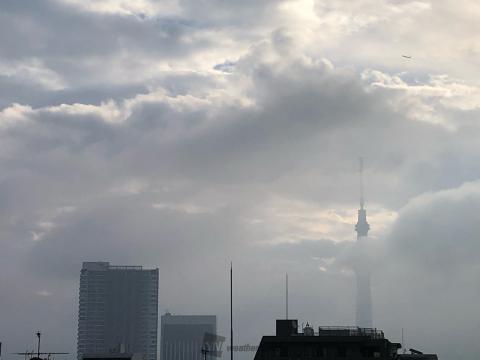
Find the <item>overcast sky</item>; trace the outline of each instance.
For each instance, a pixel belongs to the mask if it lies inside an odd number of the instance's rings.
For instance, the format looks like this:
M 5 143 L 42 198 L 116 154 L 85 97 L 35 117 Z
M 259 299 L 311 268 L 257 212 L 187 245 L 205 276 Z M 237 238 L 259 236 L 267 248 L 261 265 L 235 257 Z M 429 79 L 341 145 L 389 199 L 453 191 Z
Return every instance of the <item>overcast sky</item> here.
M 354 229 L 359 194 L 357 156 L 365 156 L 366 205 L 371 226 L 369 250 L 360 255 L 374 265 L 372 284 L 375 327 L 384 329 L 389 340 L 400 341 L 401 328 L 407 328 L 407 346 L 439 353 L 441 360 L 478 359 L 480 326 L 480 220 L 480 75 L 480 3 L 472 0 L 0 0 L 0 335 L 6 360 L 16 358 L 8 353 L 34 348 L 34 331 L 43 329 L 45 351 L 76 351 L 76 340 L 79 274 L 82 261 L 109 261 L 116 265 L 135 264 L 160 268 L 160 310 L 183 314 L 217 314 L 220 334 L 228 334 L 228 267 L 234 261 L 236 343 L 258 344 L 262 335 L 274 333 L 274 320 L 284 316 L 284 273 L 290 272 L 290 315 L 313 325 L 352 325 L 355 318 L 355 279 L 351 266 L 357 254 Z M 253 359 L 253 352 L 237 358 Z

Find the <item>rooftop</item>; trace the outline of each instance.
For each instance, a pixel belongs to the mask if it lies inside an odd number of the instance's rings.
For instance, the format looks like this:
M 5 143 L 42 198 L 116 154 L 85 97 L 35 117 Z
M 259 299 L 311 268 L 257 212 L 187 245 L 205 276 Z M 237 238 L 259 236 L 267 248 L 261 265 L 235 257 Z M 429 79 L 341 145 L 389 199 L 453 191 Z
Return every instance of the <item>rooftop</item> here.
M 112 265 L 111 266 L 109 262 L 83 262 L 82 267 L 83 270 L 98 271 L 119 270 L 144 270 L 143 266 L 133 265 L 124 265 L 120 266 L 116 265 Z M 154 270 L 152 269 L 144 269 L 147 270 Z
M 351 327 L 353 326 L 348 327 L 330 326 L 324 327 L 326 326 L 320 326 L 318 332 L 315 332 L 315 335 L 322 336 L 357 336 L 368 337 L 372 339 L 384 339 L 384 332 L 375 328 L 369 328 Z

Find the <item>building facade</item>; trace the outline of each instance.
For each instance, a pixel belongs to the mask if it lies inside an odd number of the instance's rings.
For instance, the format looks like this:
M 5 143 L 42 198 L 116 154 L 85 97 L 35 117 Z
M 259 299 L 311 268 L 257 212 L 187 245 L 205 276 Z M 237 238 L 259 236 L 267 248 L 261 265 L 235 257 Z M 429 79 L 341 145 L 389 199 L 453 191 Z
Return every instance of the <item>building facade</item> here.
M 216 330 L 216 316 L 212 315 L 174 315 L 167 313 L 161 317 L 161 360 L 200 360 L 205 358 L 201 351 L 207 349 L 209 350 L 206 355 L 207 359 L 213 359 L 212 352 L 216 350 L 213 348 L 219 344 L 210 344 L 210 339 L 215 338 Z
M 377 329 L 353 327 L 320 327 L 316 330 L 307 324 L 302 332 L 298 332 L 298 320 L 277 320 L 277 327 L 276 336 L 267 336 L 263 337 L 253 360 L 316 360 L 320 359 L 337 360 L 362 360 L 366 359 L 389 360 L 411 359 L 422 360 L 437 360 L 437 354 L 423 354 L 417 351 L 413 354 L 398 354 L 401 344 L 391 342 L 384 337 L 384 333 Z
M 135 354 L 144 360 L 157 360 L 158 299 L 158 284 L 159 274 L 158 269 L 145 269 L 141 266 L 113 266 L 106 262 L 83 262 L 80 278 L 77 354 L 78 360 L 97 354 Z

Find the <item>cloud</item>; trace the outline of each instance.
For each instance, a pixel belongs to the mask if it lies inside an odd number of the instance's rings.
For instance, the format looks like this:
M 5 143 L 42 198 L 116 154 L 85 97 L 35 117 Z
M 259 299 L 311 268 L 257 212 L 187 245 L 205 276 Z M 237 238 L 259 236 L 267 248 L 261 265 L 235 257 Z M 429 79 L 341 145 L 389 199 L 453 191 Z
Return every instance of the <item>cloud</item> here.
M 32 80 L 37 82 L 48 90 L 59 90 L 64 89 L 65 85 L 60 77 L 54 72 L 46 67 L 37 59 L 34 58 L 28 61 L 25 61 L 12 64 L 4 63 L 0 63 L 0 76 L 12 77 L 22 79 L 23 81 L 28 80 Z
M 469 334 L 478 330 L 478 320 L 467 315 L 474 313 L 478 295 L 478 287 L 471 282 L 480 275 L 480 269 L 474 255 L 478 249 L 476 238 L 478 227 L 475 214 L 479 201 L 479 185 L 477 181 L 465 183 L 455 188 L 422 194 L 414 198 L 400 210 L 398 218 L 385 238 L 385 242 L 380 253 L 384 259 L 382 266 L 376 269 L 373 281 L 376 313 L 385 328 L 405 327 L 409 329 L 407 338 L 409 346 L 420 346 L 429 351 L 436 349 L 446 358 L 469 357 L 469 351 L 442 346 L 441 340 L 445 335 L 445 328 L 448 328 L 450 342 L 461 344 L 470 348 L 475 348 L 469 335 L 465 338 L 462 334 Z M 396 317 L 392 312 L 402 313 L 401 318 Z M 465 330 L 460 334 L 455 331 L 461 328 Z
M 457 188 L 421 195 L 413 199 L 400 211 L 398 220 L 391 231 L 391 251 L 405 263 L 412 263 L 424 271 L 431 271 L 436 274 L 447 276 L 456 276 L 464 270 L 477 267 L 475 256 L 478 245 L 476 235 L 478 231 L 476 217 L 476 209 L 480 201 L 480 188 L 478 182 L 464 184 Z
M 58 2 L 61 2 L 72 5 L 86 11 L 92 12 L 123 15 L 152 16 L 168 14 L 173 15 L 179 12 L 178 4 L 177 1 L 165 1 L 161 3 L 149 0 L 123 1 L 114 1 L 110 0 L 92 1 L 63 0 Z
M 478 6 L 468 0 L 455 7 L 450 1 L 339 1 L 329 3 L 310 1 L 96 1 L 51 1 L 40 4 L 35 1 L 3 1 L 0 7 L 0 43 L 3 49 L 0 70 L 0 210 L 1 282 L 9 290 L 0 300 L 0 307 L 11 309 L 2 323 L 9 324 L 6 343 L 22 351 L 26 334 L 41 324 L 55 350 L 74 351 L 79 270 L 83 260 L 103 260 L 118 264 L 140 264 L 161 268 L 160 307 L 179 313 L 217 313 L 221 332 L 227 330 L 228 264 L 234 261 L 239 335 L 244 343 L 256 343 L 262 334 L 273 333 L 273 320 L 283 315 L 284 274 L 288 271 L 292 288 L 291 314 L 313 324 L 350 324 L 354 316 L 354 278 L 352 263 L 367 260 L 374 269 L 373 284 L 375 319 L 393 341 L 399 341 L 399 328 L 406 327 L 413 347 L 440 352 L 443 357 L 459 358 L 453 349 L 460 348 L 464 359 L 475 359 L 478 342 L 461 328 L 478 334 L 478 324 L 473 316 L 478 296 L 475 234 L 479 171 L 478 118 L 479 85 L 475 79 L 475 28 Z M 354 228 L 359 193 L 356 160 L 359 155 L 366 157 L 365 190 L 372 238 L 365 250 L 356 247 Z M 446 325 L 453 326 L 459 336 L 445 332 Z M 408 62 L 400 55 L 407 52 L 413 56 Z

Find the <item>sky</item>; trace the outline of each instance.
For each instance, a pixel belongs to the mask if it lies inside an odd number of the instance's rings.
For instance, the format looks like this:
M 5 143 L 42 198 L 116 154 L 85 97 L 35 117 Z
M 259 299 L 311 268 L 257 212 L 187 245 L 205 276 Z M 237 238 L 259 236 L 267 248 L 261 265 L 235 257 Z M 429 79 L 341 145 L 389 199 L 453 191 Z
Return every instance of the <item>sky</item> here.
M 275 319 L 284 317 L 284 277 L 288 271 L 290 284 L 290 316 L 313 325 L 353 325 L 355 317 L 355 277 L 351 267 L 359 258 L 371 264 L 374 325 L 398 343 L 404 327 L 407 346 L 438 353 L 442 360 L 477 359 L 480 349 L 479 280 L 480 186 L 480 81 L 477 74 L 480 63 L 480 4 L 474 0 L 73 0 L 1 0 L 0 11 L 0 333 L 5 359 L 16 359 L 10 353 L 34 348 L 34 331 L 43 330 L 44 350 L 76 352 L 79 273 L 83 261 L 108 261 L 117 265 L 142 265 L 160 269 L 159 310 L 182 314 L 217 314 L 219 334 L 229 334 L 229 265 L 233 261 L 235 343 L 258 344 L 262 335 L 274 334 Z M 354 227 L 359 198 L 358 156 L 365 158 L 365 191 L 370 237 L 366 250 L 355 246 Z M 255 353 L 243 353 L 237 359 L 252 359 Z

